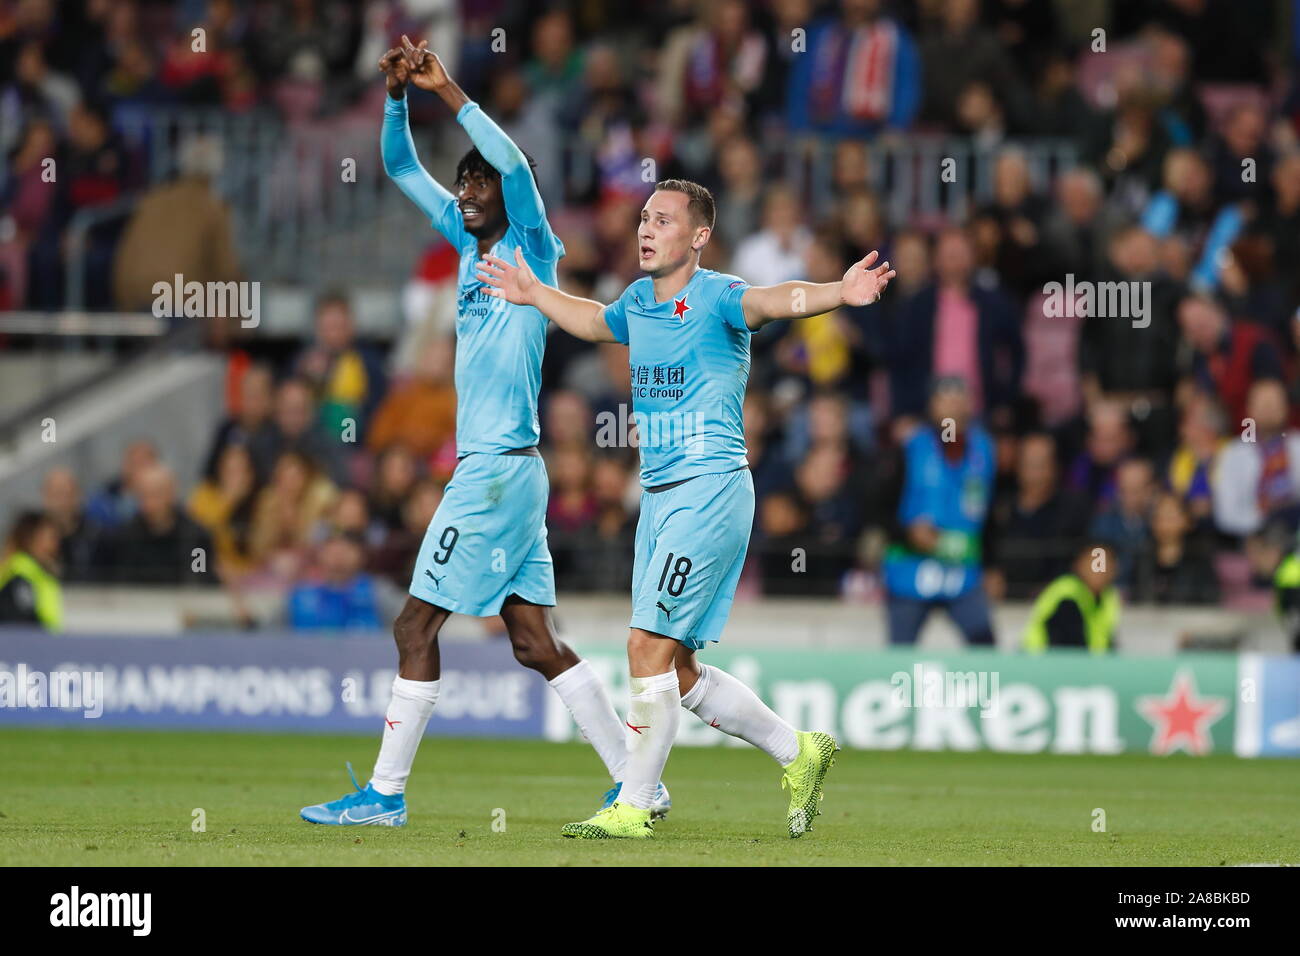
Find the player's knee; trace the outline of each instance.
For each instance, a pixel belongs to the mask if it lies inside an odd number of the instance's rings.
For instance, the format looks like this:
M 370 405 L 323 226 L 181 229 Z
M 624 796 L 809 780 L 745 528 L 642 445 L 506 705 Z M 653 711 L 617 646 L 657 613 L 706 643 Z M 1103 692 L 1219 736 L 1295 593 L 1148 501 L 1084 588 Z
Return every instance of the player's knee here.
M 516 660 L 520 665 L 535 670 L 546 671 L 552 669 L 561 656 L 560 646 L 548 633 L 536 634 L 531 632 L 523 634 L 511 634 L 512 649 Z

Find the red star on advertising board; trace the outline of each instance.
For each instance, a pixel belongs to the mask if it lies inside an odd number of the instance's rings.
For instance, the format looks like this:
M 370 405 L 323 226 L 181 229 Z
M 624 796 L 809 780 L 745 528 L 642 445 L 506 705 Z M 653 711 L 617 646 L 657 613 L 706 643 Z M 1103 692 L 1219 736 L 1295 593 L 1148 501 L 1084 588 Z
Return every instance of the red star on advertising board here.
M 678 318 L 684 318 L 684 313 L 692 308 L 687 303 L 686 298 L 684 297 L 680 300 L 674 299 L 674 310 L 673 317 Z
M 1227 701 L 1221 697 L 1199 698 L 1194 676 L 1190 670 L 1182 669 L 1177 672 L 1166 696 L 1143 696 L 1138 699 L 1136 706 L 1142 716 L 1152 724 L 1154 730 L 1149 749 L 1153 754 L 1164 755 L 1181 749 L 1190 754 L 1199 755 L 1208 753 L 1214 748 L 1209 727 L 1227 711 Z

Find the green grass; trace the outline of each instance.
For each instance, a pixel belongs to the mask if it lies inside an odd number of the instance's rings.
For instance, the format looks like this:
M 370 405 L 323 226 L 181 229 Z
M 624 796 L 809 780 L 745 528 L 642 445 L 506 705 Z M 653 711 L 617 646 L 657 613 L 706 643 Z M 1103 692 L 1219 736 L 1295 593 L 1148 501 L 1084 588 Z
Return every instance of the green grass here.
M 1300 761 L 1247 761 L 1229 757 L 1169 758 L 843 751 L 828 778 L 826 800 L 814 831 L 796 842 L 786 837 L 779 771 L 765 756 L 745 748 L 678 748 L 666 774 L 676 807 L 648 844 L 577 842 L 558 837 L 559 825 L 589 815 L 607 785 L 594 754 L 585 746 L 530 742 L 425 740 L 410 786 L 410 823 L 404 829 L 318 827 L 297 819 L 299 806 L 335 798 L 349 788 L 342 762 L 350 758 L 364 779 L 376 750 L 372 738 L 208 733 L 0 729 L 0 865 L 584 865 L 597 864 L 767 865 L 940 864 L 1047 865 L 1215 865 L 1254 862 L 1300 862 Z M 206 811 L 206 832 L 191 832 L 193 809 Z M 1106 812 L 1106 833 L 1092 831 L 1094 807 Z M 495 809 L 505 810 L 506 832 L 493 832 Z

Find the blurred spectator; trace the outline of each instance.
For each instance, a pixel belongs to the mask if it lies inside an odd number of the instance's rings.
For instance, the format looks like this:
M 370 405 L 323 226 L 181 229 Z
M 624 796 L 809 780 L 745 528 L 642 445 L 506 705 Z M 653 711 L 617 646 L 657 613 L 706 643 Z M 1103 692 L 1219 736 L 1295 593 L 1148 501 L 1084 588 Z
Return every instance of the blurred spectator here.
M 1220 588 L 1210 556 L 1209 543 L 1205 537 L 1193 535 L 1193 523 L 1178 495 L 1166 492 L 1159 495 L 1152 510 L 1150 546 L 1140 558 L 1136 570 L 1134 600 L 1159 604 L 1218 604 Z
M 999 45 L 997 37 L 979 24 L 979 0 L 940 0 L 940 21 L 936 30 L 922 37 L 920 45 L 924 95 L 923 118 L 928 121 L 951 125 L 957 120 L 953 110 L 961 92 L 972 82 L 981 82 L 987 86 L 999 102 L 1014 109 L 1023 93 L 1012 61 Z
M 759 229 L 764 181 L 762 161 L 757 145 L 746 136 L 723 143 L 717 159 L 721 182 L 716 194 L 716 219 L 714 235 L 733 248 Z
M 910 126 L 919 107 L 922 93 L 921 62 L 912 36 L 900 23 L 885 14 L 883 0 L 840 0 L 838 15 L 814 21 L 807 31 L 805 54 L 794 57 L 787 92 L 786 124 L 791 131 L 831 133 L 841 136 L 862 136 L 884 127 L 898 129 Z
M 746 394 L 743 405 L 744 433 L 748 460 L 754 483 L 756 499 L 760 501 L 769 493 L 789 485 L 793 478 L 783 450 L 773 444 L 774 428 L 769 400 L 763 391 L 752 388 Z
M 993 200 L 979 212 L 996 222 L 998 230 L 995 265 L 1002 284 L 1019 295 L 1026 295 L 1050 277 L 1040 250 L 1048 203 L 1045 198 L 1035 192 L 1027 156 L 1019 148 L 1003 147 L 995 160 L 993 172 Z
M 1284 284 L 1277 275 L 1274 264 L 1272 240 L 1265 235 L 1247 234 L 1240 237 L 1224 250 L 1218 262 L 1221 301 L 1229 313 L 1268 328 L 1278 346 L 1289 347 L 1291 314 L 1294 308 Z
M 532 57 L 525 66 L 525 75 L 529 89 L 537 96 L 557 104 L 571 96 L 581 80 L 584 67 L 583 51 L 577 48 L 574 41 L 572 20 L 568 12 L 561 9 L 553 9 L 534 19 L 532 29 Z
M 903 490 L 898 512 L 900 536 L 889 548 L 884 565 L 890 644 L 914 644 L 929 613 L 936 608 L 944 608 L 970 645 L 993 645 L 992 625 L 982 584 L 981 539 L 991 494 L 994 466 L 992 442 L 983 428 L 972 419 L 968 388 L 959 378 L 941 378 L 936 382 L 930 404 L 929 424 L 918 428 L 906 442 Z
M 151 311 L 156 297 L 153 286 L 160 281 L 172 285 L 178 274 L 184 283 L 231 282 L 242 278 L 233 233 L 230 209 L 214 190 L 213 183 L 222 166 L 221 143 L 212 137 L 193 136 L 183 144 L 178 179 L 153 187 L 136 205 L 117 248 L 114 269 L 114 296 L 118 309 Z M 182 318 L 181 303 L 173 303 L 174 318 Z
M 1223 402 L 1233 428 L 1238 428 L 1246 414 L 1247 396 L 1253 382 L 1266 378 L 1281 380 L 1284 376 L 1280 356 L 1267 330 L 1251 322 L 1230 322 L 1226 313 L 1215 301 L 1200 296 L 1187 296 L 1178 306 L 1178 317 L 1183 336 L 1191 348 L 1191 372 L 1198 387 L 1208 395 L 1217 396 Z
M 371 553 L 370 570 L 385 577 L 403 590 L 410 586 L 415 563 L 421 543 L 442 499 L 443 490 L 441 485 L 430 479 L 423 479 L 414 486 L 403 504 L 403 521 L 401 527 L 387 531 L 381 542 Z
M 242 445 L 251 457 L 257 481 L 264 481 L 269 475 L 273 462 L 277 438 L 272 416 L 274 397 L 273 377 L 268 366 L 255 365 L 245 370 L 239 381 L 238 407 L 233 414 L 222 422 L 215 435 L 204 466 L 204 476 L 217 477 L 219 458 L 229 445 Z
M 795 492 L 777 491 L 761 498 L 758 512 L 756 549 L 765 595 L 794 595 L 806 593 L 810 583 L 822 593 L 827 593 L 824 587 L 818 587 L 821 576 L 808 566 L 808 515 Z M 801 563 L 797 556 L 801 553 L 806 558 Z
M 96 553 L 101 544 L 103 530 L 87 516 L 82 504 L 80 486 L 71 468 L 57 467 L 47 472 L 42 482 L 42 505 L 44 515 L 52 522 L 59 534 L 59 559 L 62 580 L 69 582 L 81 582 L 93 578 Z
M 1243 103 L 1232 111 L 1223 123 L 1221 136 L 1213 137 L 1209 162 L 1212 170 L 1213 192 L 1217 204 L 1222 205 L 1245 200 L 1258 201 L 1261 185 L 1267 189 L 1271 182 L 1274 162 L 1273 150 L 1267 139 L 1269 120 L 1263 108 L 1254 103 Z M 1248 179 L 1243 175 L 1246 160 L 1250 161 L 1254 178 Z
M 312 541 L 319 544 L 334 534 L 343 533 L 354 535 L 369 548 L 381 544 L 390 531 L 381 520 L 372 519 L 369 498 L 360 488 L 341 488 L 331 506 L 313 531 Z
M 566 390 L 555 390 L 551 394 L 543 412 L 544 423 L 541 433 L 544 441 L 550 446 L 558 449 L 573 448 L 586 449 L 591 445 L 593 417 L 591 408 L 581 394 Z M 622 354 L 622 364 L 626 366 L 626 350 L 620 350 Z
M 374 579 L 362 571 L 365 553 L 363 543 L 354 536 L 339 532 L 319 547 L 314 574 L 309 581 L 296 585 L 289 594 L 288 613 L 290 625 L 296 630 L 375 630 L 381 627 Z
M 335 487 L 302 452 L 290 449 L 281 453 L 273 469 L 268 485 L 260 491 L 255 502 L 249 538 L 250 555 L 259 566 L 272 562 L 271 571 L 281 573 L 291 573 L 304 556 L 304 549 L 310 543 L 312 530 L 332 505 L 336 495 Z
M 1100 401 L 1093 404 L 1087 414 L 1088 427 L 1085 446 L 1067 472 L 1066 485 L 1069 490 L 1083 496 L 1097 508 L 1107 506 L 1115 494 L 1115 475 L 1118 464 L 1131 453 L 1134 445 L 1134 438 L 1128 415 L 1121 404 L 1111 401 Z
M 1141 412 L 1147 420 L 1144 429 L 1165 436 L 1173 431 L 1172 405 L 1177 373 L 1177 331 L 1173 318 L 1181 288 L 1159 273 L 1158 244 L 1150 233 L 1136 226 L 1119 230 L 1109 242 L 1107 261 L 1096 274 L 1093 313 L 1084 317 L 1080 343 L 1080 364 L 1084 394 L 1094 401 L 1102 396 Z M 1109 297 L 1105 283 L 1116 283 L 1108 288 L 1124 289 L 1128 294 Z M 1139 301 L 1146 311 L 1139 315 Z
M 764 198 L 761 230 L 739 242 L 732 264 L 732 271 L 752 284 L 770 285 L 804 277 L 806 268 L 804 258 L 812 236 L 802 221 L 798 198 L 790 188 L 778 184 L 768 187 Z
M 1082 648 L 1096 655 L 1111 651 L 1120 615 L 1120 599 L 1112 583 L 1115 571 L 1108 545 L 1103 540 L 1089 543 L 1076 554 L 1072 570 L 1053 581 L 1036 599 L 1023 638 L 1024 649 L 1034 654 L 1052 648 Z
M 1258 210 L 1255 228 L 1272 242 L 1274 262 L 1285 284 L 1288 307 L 1300 306 L 1300 152 L 1292 152 L 1281 158 L 1275 167 L 1272 178 L 1273 201 Z
M 748 99 L 759 87 L 763 76 L 767 47 L 761 34 L 751 26 L 747 4 L 741 0 L 707 0 L 701 6 L 699 19 L 669 34 L 660 57 L 657 104 L 665 120 L 675 125 L 695 125 L 715 107 L 723 105 L 749 109 Z
M 850 460 L 845 445 L 832 441 L 822 441 L 812 447 L 796 469 L 794 489 L 807 518 L 805 544 L 811 554 L 805 586 L 806 593 L 835 595 L 839 593 L 843 576 L 852 565 L 857 535 L 861 528 L 861 498 L 850 483 Z
M 1243 224 L 1242 212 L 1234 205 L 1219 207 L 1214 202 L 1212 175 L 1203 158 L 1192 149 L 1175 149 L 1165 158 L 1163 176 L 1164 188 L 1152 198 L 1142 214 L 1142 227 L 1160 239 L 1175 235 L 1185 240 L 1199 255 L 1199 263 L 1194 271 L 1193 283 L 1201 292 L 1217 287 L 1217 263 L 1220 253 L 1235 239 Z
M 350 301 L 344 293 L 329 293 L 316 304 L 315 337 L 299 356 L 294 365 L 294 374 L 312 386 L 318 405 L 318 418 L 322 434 L 336 441 L 354 442 L 360 439 L 372 412 L 383 394 L 384 384 L 381 362 L 372 350 L 357 343 Z
M 110 536 L 107 542 L 108 558 L 101 563 L 101 573 L 120 583 L 166 585 L 215 583 L 217 579 L 217 558 L 209 534 L 180 508 L 176 478 L 171 470 L 164 465 L 153 463 L 142 468 L 132 483 L 132 492 L 137 504 L 135 516 Z
M 203 480 L 190 495 L 187 508 L 190 517 L 205 529 L 212 539 L 221 573 L 238 576 L 251 569 L 250 542 L 253 509 L 259 486 L 258 476 L 250 450 L 241 443 L 228 443 L 220 451 L 212 476 Z
M 275 429 L 272 462 L 276 461 L 287 451 L 297 452 L 309 460 L 314 468 L 321 468 L 334 481 L 341 484 L 346 482 L 346 463 L 342 454 L 344 446 L 326 436 L 317 420 L 315 403 L 310 383 L 302 379 L 290 378 L 279 385 L 276 391 L 274 406 L 274 423 Z
M 563 534 L 552 546 L 557 561 L 569 570 L 570 577 L 565 586 L 584 590 L 625 591 L 631 587 L 636 519 L 636 507 L 641 491 L 626 460 L 620 454 L 603 454 L 597 456 L 591 466 L 589 479 L 590 501 L 594 506 L 594 513 L 581 530 Z
M 548 464 L 552 487 L 547 513 L 547 525 L 555 532 L 572 532 L 578 530 L 592 521 L 597 513 L 598 505 L 590 487 L 591 465 L 589 454 L 584 448 L 566 447 L 555 450 Z
M 52 209 L 53 224 L 63 230 L 77 213 L 112 203 L 127 187 L 127 160 L 119 139 L 111 128 L 104 107 L 82 100 L 74 106 L 69 115 L 66 144 L 58 158 L 57 175 L 52 181 L 56 195 Z M 30 253 L 29 305 L 39 308 L 55 308 L 64 305 L 65 251 L 63 236 L 44 231 Z M 82 254 L 84 270 L 83 305 L 98 309 L 109 307 L 112 299 L 110 287 L 112 257 L 120 226 L 115 220 L 85 231 Z
M 1226 424 L 1221 410 L 1210 397 L 1196 395 L 1184 408 L 1179 428 L 1179 444 L 1170 458 L 1165 479 L 1171 490 L 1178 495 L 1195 525 L 1208 524 L 1213 512 L 1213 496 L 1217 473 L 1217 460 L 1226 442 Z
M 974 258 L 971 240 L 963 230 L 950 227 L 939 236 L 934 257 L 935 281 L 897 308 L 884 335 L 891 391 L 891 404 L 894 415 L 920 415 L 925 407 L 927 390 L 934 379 L 947 376 L 959 377 L 967 383 L 973 413 L 991 422 L 1009 417 L 1011 404 L 1018 393 L 1024 362 L 1024 347 L 1018 319 L 1008 300 L 999 292 L 974 285 Z
M 990 543 L 996 558 L 994 567 L 1001 578 L 1005 597 L 1025 599 L 1054 577 L 1065 572 L 1070 559 L 1070 546 L 1086 529 L 1088 501 L 1061 488 L 1055 440 L 1046 433 L 1033 433 L 1022 438 L 1017 447 L 1015 486 L 1012 493 L 995 502 L 990 517 Z
M 455 342 L 448 338 L 440 338 L 425 345 L 418 355 L 412 374 L 407 380 L 394 383 L 380 404 L 367 432 L 367 445 L 374 452 L 393 444 L 400 444 L 421 459 L 433 455 L 454 438 L 456 419 L 456 395 L 453 380 Z
M 1137 565 L 1149 549 L 1151 509 L 1155 491 L 1154 472 L 1150 462 L 1140 458 L 1130 458 L 1119 464 L 1115 472 L 1115 498 L 1094 517 L 1091 527 L 1091 535 L 1107 540 L 1112 546 L 1111 555 L 1116 565 L 1115 583 L 1126 592 L 1134 585 Z
M 1270 519 L 1278 521 L 1294 531 L 1300 522 L 1300 435 L 1287 433 L 1287 395 L 1281 381 L 1264 379 L 1250 387 L 1247 413 L 1254 426 L 1253 435 L 1248 429 L 1238 439 L 1227 442 L 1219 458 L 1217 477 L 1213 490 L 1214 516 L 1217 527 L 1226 534 L 1244 536 L 1259 530 Z
M 1101 238 L 1099 218 L 1105 196 L 1101 181 L 1093 170 L 1081 167 L 1064 172 L 1056 181 L 1055 202 L 1047 211 L 1043 227 L 1044 250 L 1050 264 L 1048 271 L 1058 277 L 1073 273 L 1081 278 L 1096 275 L 1100 261 Z
M 59 533 L 52 520 L 39 512 L 29 511 L 19 515 L 9 533 L 0 565 L 0 624 L 35 624 L 54 634 L 62 630 L 63 617 L 62 590 L 59 581 Z
M 869 309 L 844 307 L 786 324 L 776 346 L 775 357 L 783 372 L 797 379 L 808 393 L 817 392 L 828 397 L 841 389 L 854 399 L 854 431 L 864 446 L 870 444 L 870 410 L 866 403 L 866 382 L 871 364 L 869 345 L 873 337 L 870 326 L 877 318 Z M 832 237 L 823 234 L 815 238 L 806 248 L 804 274 L 810 282 L 824 283 L 840 281 L 848 265 L 841 257 L 839 244 Z
M 135 483 L 139 474 L 145 469 L 159 462 L 156 446 L 151 441 L 144 439 L 138 439 L 129 443 L 124 451 L 120 473 L 90 498 L 86 507 L 86 516 L 96 524 L 106 529 L 113 529 L 122 525 L 136 513 Z
M 393 444 L 378 455 L 375 475 L 369 499 L 370 510 L 376 521 L 389 530 L 401 527 L 403 520 L 402 512 L 405 499 L 411 492 L 418 477 L 417 464 L 411 451 L 405 445 Z
M 81 90 L 72 78 L 51 68 L 42 42 L 32 39 L 21 45 L 13 62 L 12 84 L 8 90 L 22 103 L 24 111 L 32 115 L 41 115 L 53 120 L 61 127 L 67 128 L 72 110 L 83 100 Z

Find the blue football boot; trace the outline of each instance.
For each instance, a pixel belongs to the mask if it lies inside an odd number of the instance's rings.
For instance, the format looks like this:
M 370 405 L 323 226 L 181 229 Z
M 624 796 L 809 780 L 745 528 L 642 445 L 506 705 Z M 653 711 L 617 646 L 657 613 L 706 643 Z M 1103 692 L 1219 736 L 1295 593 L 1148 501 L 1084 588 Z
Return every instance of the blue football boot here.
M 390 796 L 381 794 L 368 782 L 364 788 L 358 783 L 350 763 L 346 766 L 356 791 L 331 802 L 305 807 L 299 812 L 302 819 L 315 824 L 343 826 L 373 825 L 399 827 L 408 822 L 404 794 Z

